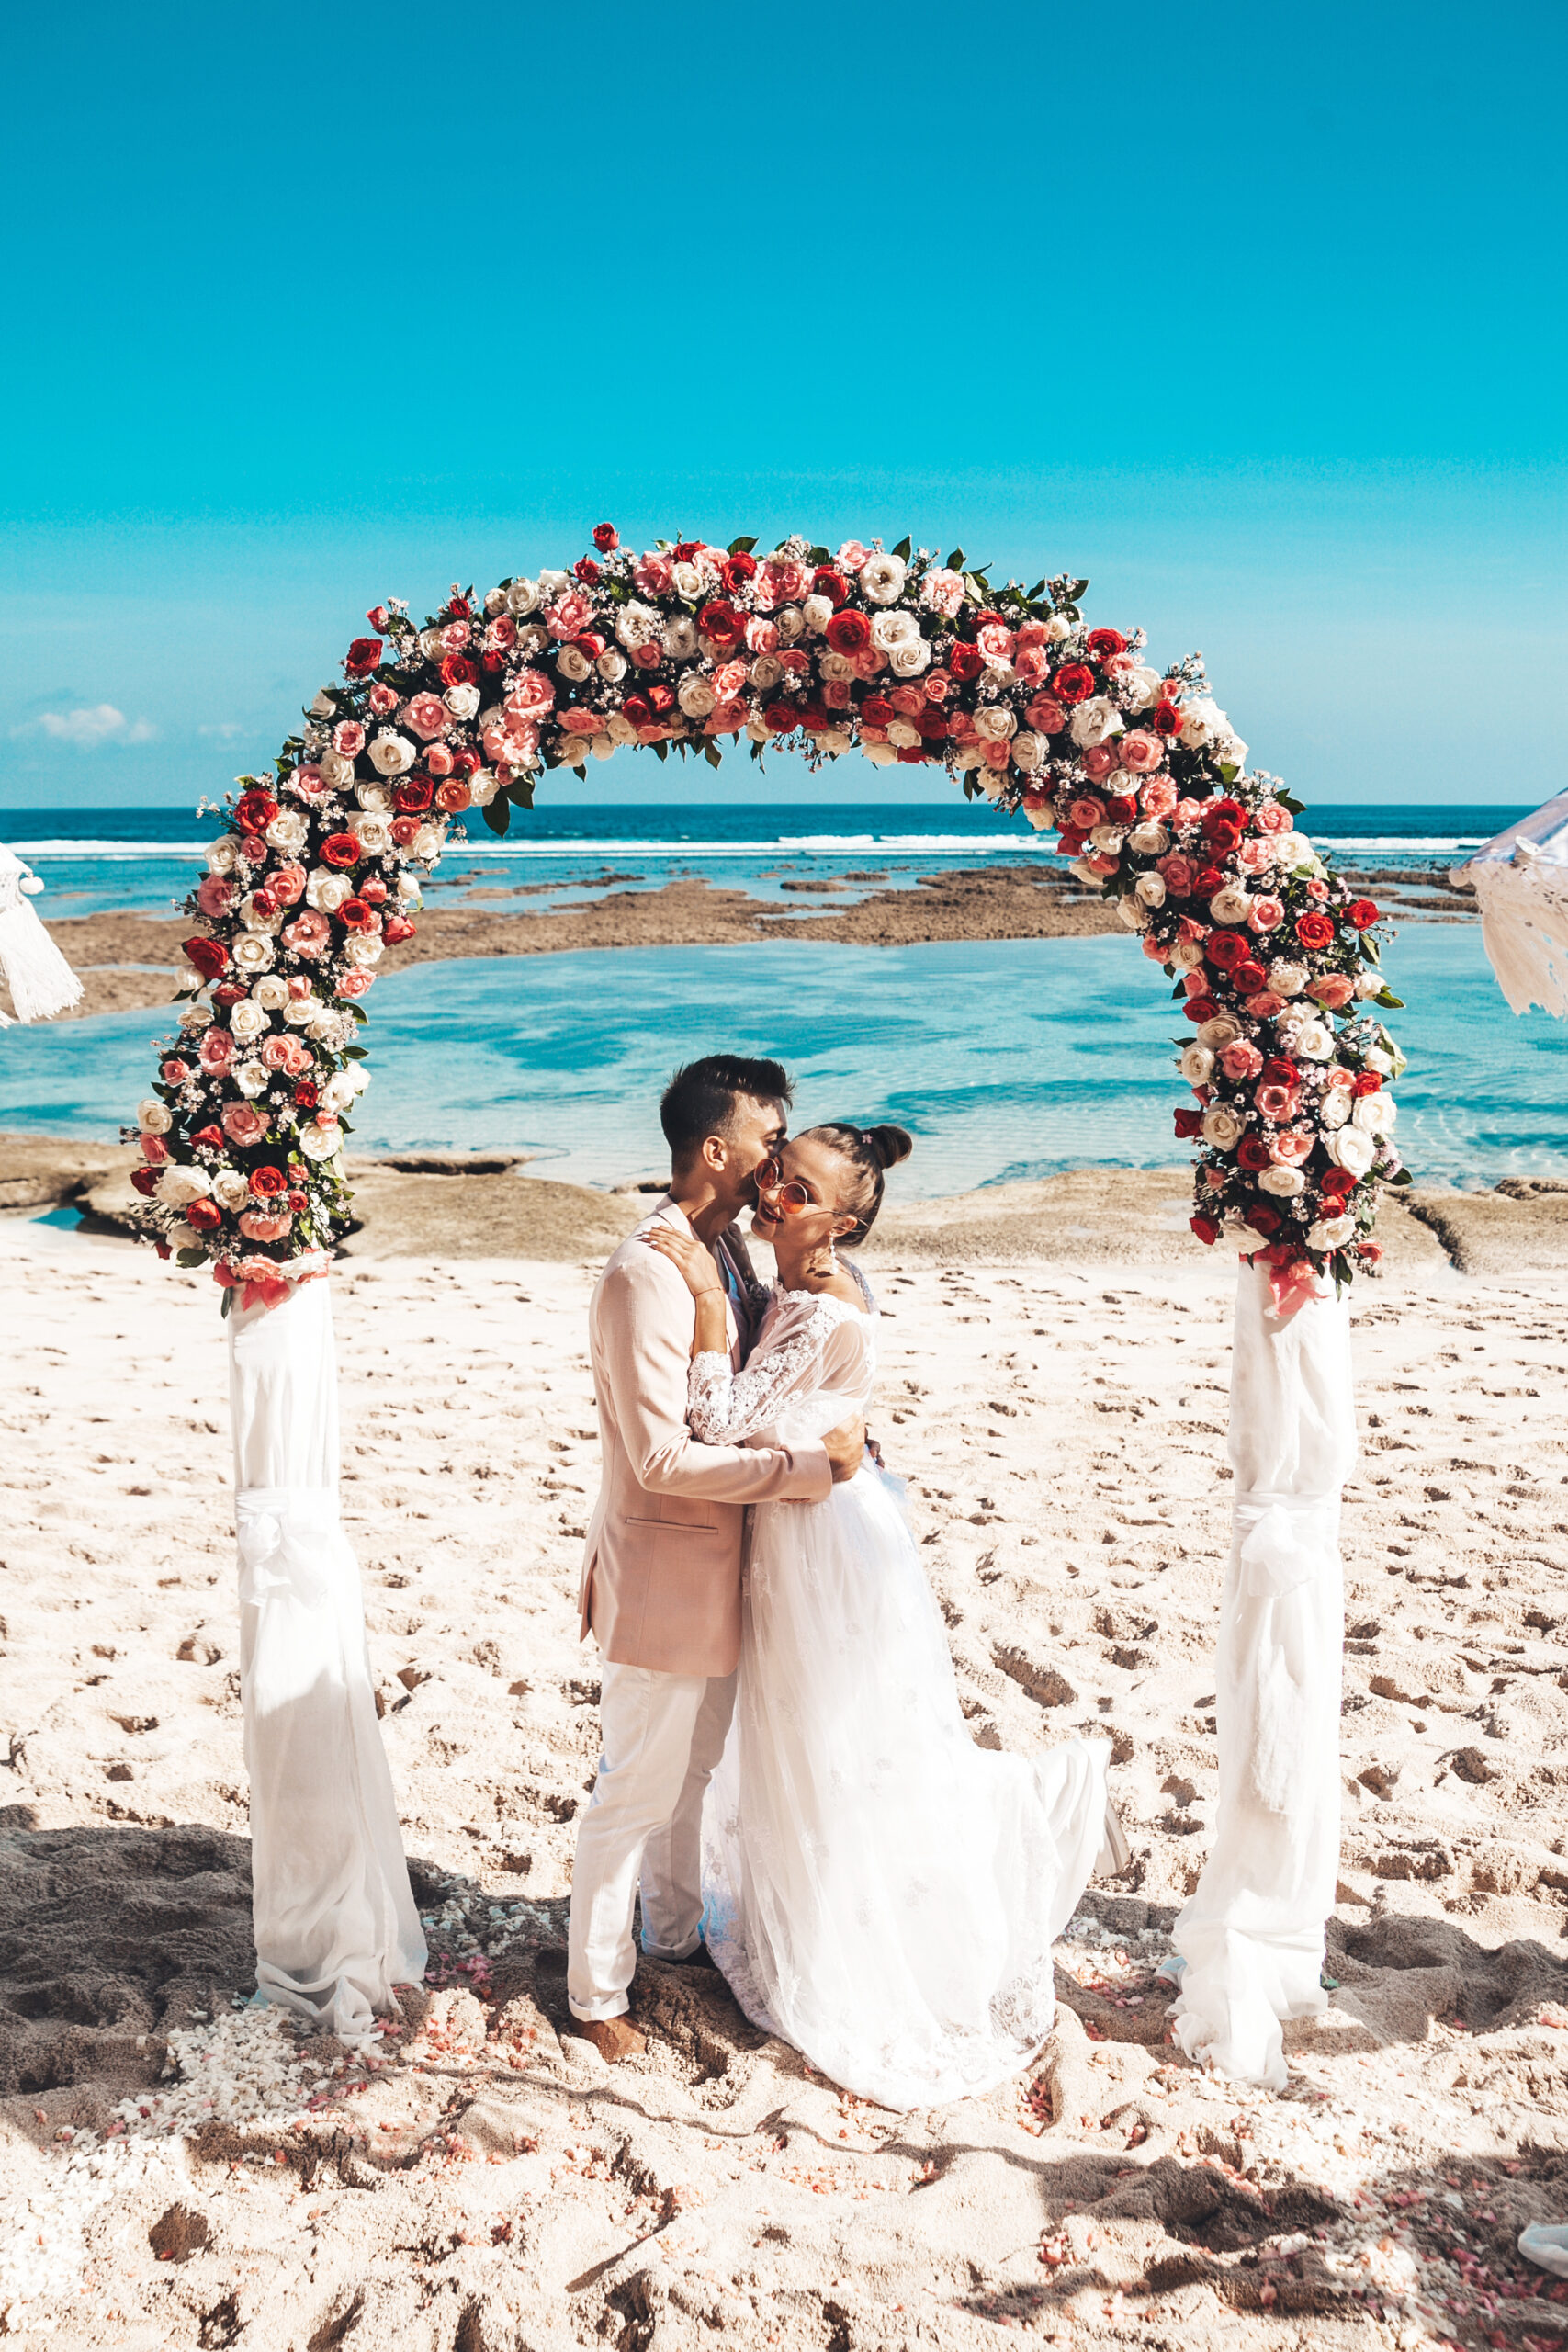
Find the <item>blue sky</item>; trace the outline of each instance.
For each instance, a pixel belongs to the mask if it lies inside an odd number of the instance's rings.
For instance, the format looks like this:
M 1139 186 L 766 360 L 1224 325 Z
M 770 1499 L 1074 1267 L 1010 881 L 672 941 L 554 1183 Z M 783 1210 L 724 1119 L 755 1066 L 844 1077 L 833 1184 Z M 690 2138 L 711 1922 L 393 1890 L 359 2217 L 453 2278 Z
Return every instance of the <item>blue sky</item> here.
M 1091 10 L 868 5 L 828 13 L 610 5 L 585 11 L 189 7 L 88 6 L 11 26 L 6 185 L 12 356 L 0 385 L 0 806 L 192 800 L 267 758 L 373 602 L 572 559 L 602 515 L 637 539 L 683 532 L 957 540 L 1005 573 L 1086 572 L 1096 617 L 1147 628 L 1158 656 L 1197 649 L 1253 754 L 1310 799 L 1536 800 L 1567 782 L 1558 742 L 1522 752 L 1515 719 L 1560 670 L 1563 610 L 1562 73 L 1568 17 L 1556 1 L 1482 15 L 1453 5 Z M 668 771 L 626 754 L 590 779 L 590 797 L 660 797 Z M 849 761 L 819 793 L 873 799 L 876 772 Z M 739 762 L 693 797 L 750 797 L 756 771 Z M 808 779 L 771 762 L 767 789 L 806 796 Z

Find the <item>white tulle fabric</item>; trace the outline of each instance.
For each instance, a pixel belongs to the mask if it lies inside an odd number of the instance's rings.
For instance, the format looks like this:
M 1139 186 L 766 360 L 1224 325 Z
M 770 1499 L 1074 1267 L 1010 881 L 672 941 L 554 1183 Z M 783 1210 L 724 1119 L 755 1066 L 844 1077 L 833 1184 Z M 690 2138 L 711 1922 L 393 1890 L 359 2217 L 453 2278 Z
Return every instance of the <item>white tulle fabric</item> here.
M 427 1955 L 411 1891 L 393 1792 L 376 1716 L 357 1565 L 339 1522 L 336 1375 L 329 1284 L 323 1280 L 303 1284 L 281 1306 L 234 1311 L 229 1320 L 231 1393 L 234 1438 L 244 1749 L 250 1784 L 257 1984 L 261 1994 L 353 2041 L 374 2030 L 374 2012 L 396 2009 L 393 1985 L 420 1981 Z
M 1568 793 L 1563 793 L 1492 839 L 1462 865 L 1450 869 L 1451 879 L 1473 885 L 1481 911 L 1483 945 L 1503 993 L 1516 1014 L 1525 1013 L 1533 1002 L 1558 1018 L 1568 1016 Z
M 1340 1490 L 1357 1458 L 1348 1303 L 1327 1288 L 1284 1321 L 1274 1316 L 1266 1269 L 1244 1264 L 1238 1271 L 1228 1450 L 1235 1478 L 1233 1546 L 1222 1593 L 1217 1672 L 1219 1792 L 1213 1848 L 1196 1891 L 1176 1921 L 1175 1943 L 1186 1964 L 1174 2017 L 1180 2046 L 1234 2078 L 1284 2087 L 1281 2020 L 1321 2012 L 1325 1924 L 1335 1901 L 1340 1815 L 1339 1732 L 1343 1627 L 1342 1572 L 1338 1546 Z
M 1105 1834 L 1107 1744 L 1073 1741 L 1032 1759 L 976 1749 L 962 1717 L 945 1634 L 902 1510 L 899 1485 L 869 1464 L 822 1503 L 769 1503 L 757 1507 L 744 1597 L 739 1683 L 733 1729 L 705 1811 L 705 1939 L 749 2018 L 793 2043 L 819 2069 L 852 2092 L 900 2111 L 984 2091 L 1030 2063 L 1054 2023 L 1052 1945 L 1077 1905 Z M 875 1366 L 875 1317 L 832 1299 L 774 1290 L 751 1362 L 738 1376 L 723 1356 L 698 1357 L 690 1380 L 692 1427 L 706 1442 L 799 1441 L 866 1409 Z

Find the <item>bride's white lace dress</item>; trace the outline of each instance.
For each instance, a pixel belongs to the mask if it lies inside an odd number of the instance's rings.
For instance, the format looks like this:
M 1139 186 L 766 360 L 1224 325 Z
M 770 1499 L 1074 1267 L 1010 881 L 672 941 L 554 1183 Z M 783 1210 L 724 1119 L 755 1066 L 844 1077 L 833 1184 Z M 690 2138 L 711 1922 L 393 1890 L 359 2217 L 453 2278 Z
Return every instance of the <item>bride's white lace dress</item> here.
M 750 2019 L 792 2042 L 820 2070 L 852 2091 L 898 2110 L 984 2091 L 1028 2064 L 1050 2032 L 1054 2016 L 1052 1945 L 1076 1907 L 1105 1838 L 1107 1743 L 1074 1740 L 1032 1758 L 976 1749 L 962 1715 L 943 1627 L 904 1515 L 899 1485 L 869 1464 L 821 1503 L 768 1503 L 757 1508 L 744 1599 L 739 1683 L 734 1726 L 705 1813 L 705 1939 Z M 868 1405 L 875 1365 L 877 1317 L 859 1272 L 866 1313 L 829 1296 L 773 1289 L 753 1357 L 739 1375 L 724 1355 L 698 1355 L 691 1367 L 689 1419 L 707 1442 L 820 1435 Z

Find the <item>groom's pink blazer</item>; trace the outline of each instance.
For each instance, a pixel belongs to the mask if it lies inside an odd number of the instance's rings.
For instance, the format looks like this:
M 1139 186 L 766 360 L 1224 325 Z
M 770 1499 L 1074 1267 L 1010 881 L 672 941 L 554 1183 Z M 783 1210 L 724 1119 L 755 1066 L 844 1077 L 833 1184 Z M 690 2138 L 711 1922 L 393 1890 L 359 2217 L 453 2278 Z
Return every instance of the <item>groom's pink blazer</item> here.
M 587 1536 L 581 1589 L 581 1634 L 592 1630 L 608 1661 L 680 1675 L 727 1676 L 738 1666 L 740 1636 L 740 1581 L 745 1505 L 769 1499 L 823 1500 L 832 1483 L 826 1452 L 818 1442 L 787 1449 L 704 1445 L 692 1437 L 685 1419 L 695 1303 L 678 1268 L 639 1238 L 657 1223 L 686 1226 L 680 1209 L 666 1196 L 607 1261 L 590 1306 L 590 1338 L 602 1448 L 602 1483 Z

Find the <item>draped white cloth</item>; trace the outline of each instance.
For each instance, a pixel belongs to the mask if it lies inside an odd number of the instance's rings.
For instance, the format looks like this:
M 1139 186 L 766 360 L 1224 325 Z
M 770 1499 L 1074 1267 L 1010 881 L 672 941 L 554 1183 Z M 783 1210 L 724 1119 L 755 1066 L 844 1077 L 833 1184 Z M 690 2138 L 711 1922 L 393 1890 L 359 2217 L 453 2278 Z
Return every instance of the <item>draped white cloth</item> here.
M 1054 2025 L 1053 1944 L 1075 1909 L 1107 1835 L 1106 1743 L 1072 1740 L 1032 1758 L 978 1750 L 963 1718 L 944 1629 L 904 1514 L 897 1484 L 869 1464 L 821 1502 L 758 1505 L 743 1601 L 741 1661 L 733 1728 L 704 1813 L 705 1939 L 748 2015 L 852 2091 L 899 2111 L 985 2091 L 1029 2064 Z M 692 1427 L 706 1442 L 799 1442 L 864 1410 L 875 1362 L 875 1318 L 831 1297 L 776 1290 L 754 1353 L 738 1376 L 725 1356 L 699 1356 L 692 1370 Z
M 1340 1490 L 1357 1458 L 1348 1297 L 1335 1298 L 1329 1286 L 1286 1320 L 1273 1315 L 1266 1267 L 1241 1265 L 1236 1302 L 1228 1450 L 1235 1478 L 1232 1550 L 1222 1592 L 1216 1684 L 1219 1783 L 1214 1844 L 1197 1889 L 1175 1923 L 1175 1943 L 1186 1964 L 1174 2017 L 1181 2047 L 1235 2078 L 1284 2087 L 1281 2020 L 1321 2012 L 1325 1926 L 1336 1894 L 1340 1812 L 1339 1727 L 1343 1629 L 1342 1572 L 1338 1548 Z
M 1517 1015 L 1535 1003 L 1556 1017 L 1568 1017 L 1568 793 L 1563 793 L 1492 839 L 1462 865 L 1451 868 L 1451 879 L 1474 885 L 1480 909 L 1484 947 L 1505 998 Z
M 24 1023 L 47 1018 L 78 1001 L 84 993 L 83 985 L 28 902 L 44 888 L 30 868 L 4 844 L 0 842 L 0 969 L 10 990 L 17 1019 Z M 12 1016 L 0 1010 L 0 1026 L 11 1025 Z
M 279 1306 L 233 1309 L 228 1323 L 235 1467 L 244 1747 L 251 1795 L 254 1936 L 260 1994 L 350 2041 L 372 2031 L 375 2012 L 397 2008 L 393 1986 L 420 1981 L 427 1955 L 408 1878 L 391 1781 L 377 1722 L 357 1563 L 339 1524 L 336 1373 L 329 1283 L 321 1280 L 303 1283 Z

